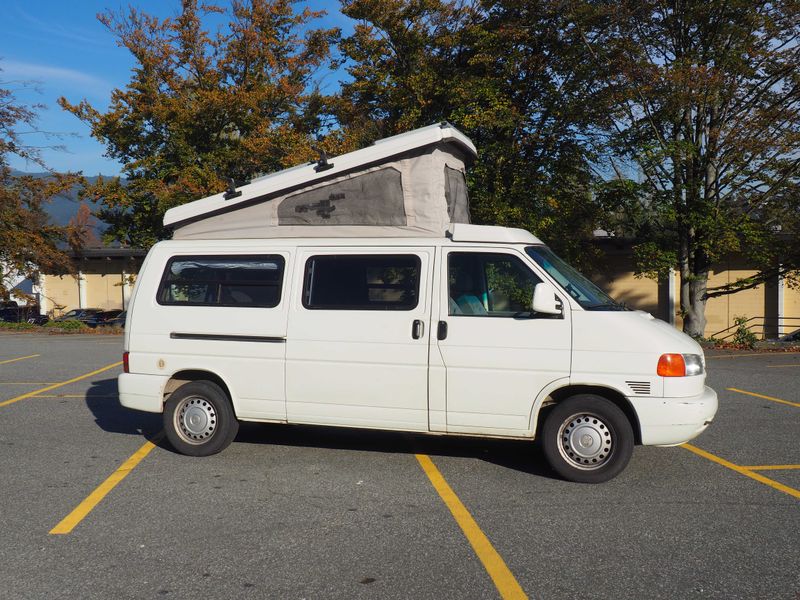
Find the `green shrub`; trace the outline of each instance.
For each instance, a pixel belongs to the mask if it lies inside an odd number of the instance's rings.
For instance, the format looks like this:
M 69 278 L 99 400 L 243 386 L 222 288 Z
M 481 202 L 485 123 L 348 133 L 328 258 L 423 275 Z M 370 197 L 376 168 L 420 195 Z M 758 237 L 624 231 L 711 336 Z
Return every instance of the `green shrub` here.
M 25 322 L 18 323 L 14 322 L 8 322 L 0 321 L 0 328 L 8 330 L 27 330 L 36 328 L 38 326 Z
M 75 320 L 69 320 L 65 321 L 50 321 L 45 324 L 44 327 L 57 329 L 65 331 L 80 331 L 88 329 L 81 321 Z
M 732 339 L 733 343 L 750 349 L 754 348 L 758 339 L 755 333 L 751 331 L 747 325 L 747 318 L 743 316 L 734 316 L 734 322 L 737 327 Z

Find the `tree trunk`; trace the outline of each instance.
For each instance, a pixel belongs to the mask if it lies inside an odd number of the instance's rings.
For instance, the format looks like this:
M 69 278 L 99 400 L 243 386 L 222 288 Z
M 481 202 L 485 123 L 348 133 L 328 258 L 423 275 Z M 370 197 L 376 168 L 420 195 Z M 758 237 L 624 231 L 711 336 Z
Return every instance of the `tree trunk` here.
M 710 267 L 708 256 L 700 249 L 691 250 L 690 245 L 695 233 L 693 229 L 690 229 L 686 240 L 682 243 L 680 258 L 681 285 L 680 290 L 681 311 L 683 315 L 683 332 L 693 337 L 701 337 L 705 335 L 706 318 L 705 311 L 707 299 L 706 294 Z
M 693 337 L 699 337 L 704 336 L 707 321 L 705 315 L 706 301 L 705 297 L 708 279 L 708 271 L 704 273 L 691 275 L 688 281 L 681 281 L 681 306 L 684 318 L 683 321 L 683 331 L 687 334 Z M 684 298 L 687 300 L 684 304 Z

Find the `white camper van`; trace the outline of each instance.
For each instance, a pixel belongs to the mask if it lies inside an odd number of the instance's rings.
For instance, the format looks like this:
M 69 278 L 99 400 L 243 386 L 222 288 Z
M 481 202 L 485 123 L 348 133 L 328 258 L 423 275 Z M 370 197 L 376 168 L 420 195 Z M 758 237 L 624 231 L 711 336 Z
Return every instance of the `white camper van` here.
M 549 463 L 562 477 L 579 482 L 604 482 L 625 469 L 634 445 L 675 445 L 694 438 L 709 425 L 717 410 L 717 394 L 705 385 L 704 352 L 694 340 L 646 313 L 625 309 L 550 251 L 540 240 L 525 230 L 470 225 L 463 167 L 476 153 L 470 140 L 446 123 L 383 140 L 369 148 L 271 175 L 234 190 L 169 210 L 164 223 L 174 228 L 173 240 L 157 243 L 147 256 L 133 292 L 125 329 L 123 374 L 119 378 L 120 400 L 125 407 L 163 414 L 166 437 L 179 452 L 199 456 L 218 452 L 234 441 L 240 421 L 293 423 L 540 440 Z

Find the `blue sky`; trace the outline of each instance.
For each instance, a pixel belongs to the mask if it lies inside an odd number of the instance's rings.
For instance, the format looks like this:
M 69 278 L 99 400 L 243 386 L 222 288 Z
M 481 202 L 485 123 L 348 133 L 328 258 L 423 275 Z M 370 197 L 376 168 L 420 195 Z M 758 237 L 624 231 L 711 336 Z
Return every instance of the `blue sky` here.
M 81 171 L 88 176 L 100 174 L 110 175 L 119 174 L 120 164 L 103 156 L 105 148 L 90 137 L 88 128 L 76 118 L 60 109 L 56 100 L 63 95 L 73 103 L 85 99 L 101 111 L 107 107 L 112 89 L 124 87 L 128 81 L 133 62 L 126 49 L 118 47 L 114 36 L 97 20 L 96 15 L 109 9 L 116 12 L 131 5 L 160 17 L 174 16 L 180 8 L 180 0 L 136 0 L 129 2 L 115 2 L 91 0 L 3 0 L 3 18 L 0 22 L 0 80 L 5 88 L 13 89 L 20 103 L 47 105 L 39 113 L 38 130 L 62 134 L 62 139 L 48 138 L 42 135 L 27 135 L 26 140 L 42 148 L 42 155 L 49 167 L 57 171 Z M 351 21 L 339 13 L 339 3 L 311 0 L 306 3 L 316 10 L 324 9 L 329 13 L 317 26 L 348 28 Z M 14 158 L 10 161 L 12 167 L 21 170 L 41 170 L 36 166 Z M 57 144 L 66 146 L 66 151 L 51 150 L 46 147 Z M 226 0 L 219 0 L 217 4 L 226 5 Z

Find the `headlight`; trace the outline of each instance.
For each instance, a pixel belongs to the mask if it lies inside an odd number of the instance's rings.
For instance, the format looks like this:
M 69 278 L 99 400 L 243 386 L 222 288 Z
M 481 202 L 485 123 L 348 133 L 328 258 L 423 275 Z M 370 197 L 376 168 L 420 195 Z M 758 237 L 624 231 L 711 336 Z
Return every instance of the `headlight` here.
M 699 375 L 703 373 L 703 363 L 701 355 L 693 354 L 663 354 L 659 359 L 657 367 L 657 375 L 665 377 L 678 377 Z
M 693 376 L 702 374 L 704 371 L 702 357 L 696 354 L 683 354 L 686 369 L 685 376 Z

